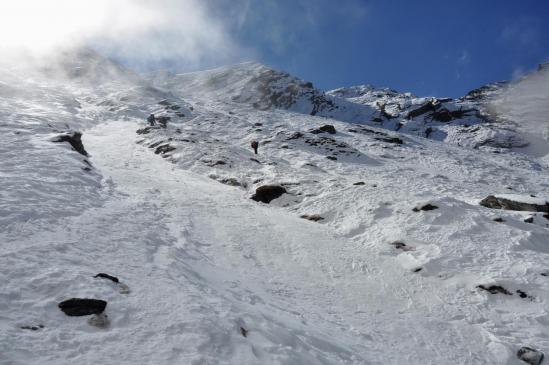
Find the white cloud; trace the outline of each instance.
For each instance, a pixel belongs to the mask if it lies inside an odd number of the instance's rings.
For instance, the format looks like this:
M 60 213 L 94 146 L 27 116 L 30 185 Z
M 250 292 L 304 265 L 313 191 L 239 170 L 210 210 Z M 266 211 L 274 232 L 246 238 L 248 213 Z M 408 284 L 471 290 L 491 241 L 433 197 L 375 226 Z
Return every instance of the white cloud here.
M 82 44 L 92 44 L 114 56 L 146 62 L 153 62 L 165 60 L 190 65 L 197 65 L 208 59 L 216 59 L 222 62 L 228 62 L 242 57 L 244 52 L 228 33 L 225 22 L 210 15 L 203 1 L 195 0 L 18 0 L 12 1 L 2 0 L 0 4 L 0 46 L 5 49 L 9 47 L 23 47 L 35 51 L 47 51 L 59 46 Z

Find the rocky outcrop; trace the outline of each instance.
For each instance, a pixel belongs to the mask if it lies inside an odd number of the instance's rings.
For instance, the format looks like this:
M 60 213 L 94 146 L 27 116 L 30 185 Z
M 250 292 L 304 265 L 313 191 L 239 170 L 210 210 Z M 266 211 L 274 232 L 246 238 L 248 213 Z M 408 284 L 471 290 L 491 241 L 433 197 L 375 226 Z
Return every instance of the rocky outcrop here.
M 262 202 L 268 204 L 273 200 L 281 196 L 287 192 L 285 188 L 281 186 L 277 185 L 265 185 L 256 189 L 255 194 L 250 198 L 253 200 L 258 202 Z
M 310 133 L 317 134 L 323 133 L 336 134 L 336 130 L 334 126 L 332 125 L 324 125 L 320 127 L 320 128 L 312 130 Z
M 523 200 L 515 200 L 509 197 L 499 196 L 488 196 L 479 203 L 480 205 L 488 208 L 521 211 L 545 212 L 549 212 L 549 204 L 547 201 L 543 202 L 542 200 L 536 199 L 531 199 L 527 198 Z
M 84 156 L 88 156 L 88 154 L 84 147 L 81 138 L 83 133 L 79 132 L 72 131 L 58 136 L 53 139 L 52 142 L 59 143 L 64 142 L 68 142 L 72 147 L 76 151 Z
M 544 357 L 544 355 L 541 351 L 533 349 L 529 347 L 523 347 L 519 349 L 517 353 L 517 357 L 521 360 L 530 365 L 538 365 L 542 364 Z
M 83 316 L 95 314 L 101 314 L 105 309 L 107 305 L 107 301 L 96 299 L 91 299 L 71 298 L 73 299 L 66 300 L 58 304 L 58 306 L 66 315 L 71 316 Z

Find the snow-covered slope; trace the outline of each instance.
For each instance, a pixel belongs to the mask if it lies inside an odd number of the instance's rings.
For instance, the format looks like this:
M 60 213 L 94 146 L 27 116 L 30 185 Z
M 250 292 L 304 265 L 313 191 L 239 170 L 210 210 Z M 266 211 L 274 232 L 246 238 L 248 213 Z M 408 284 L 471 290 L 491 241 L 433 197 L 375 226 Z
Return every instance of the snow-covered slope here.
M 446 131 L 464 127 L 467 118 L 446 122 L 429 120 L 424 114 L 407 119 L 405 114 L 426 102 L 449 110 L 480 101 L 468 99 L 437 101 L 364 86 L 325 93 L 289 75 L 253 63 L 198 73 L 177 75 L 158 73 L 146 80 L 98 56 L 74 56 L 69 71 L 75 63 L 86 77 L 67 77 L 42 70 L 34 72 L 3 68 L 0 79 L 1 160 L 0 231 L 0 364 L 139 363 L 174 364 L 521 364 L 516 354 L 523 345 L 546 352 L 549 348 L 549 259 L 549 221 L 546 213 L 497 210 L 478 205 L 488 195 L 538 203 L 547 201 L 549 169 L 545 159 L 506 149 L 472 148 L 470 143 L 448 143 L 421 137 L 407 128 L 390 128 L 389 121 L 424 124 Z M 56 304 L 71 297 L 106 299 L 109 326 L 101 329 L 88 324 L 88 318 L 64 316 Z M 267 205 L 250 199 L 256 188 L 265 185 L 281 185 L 287 192 Z M 64 142 L 51 142 L 80 130 L 86 157 Z M 376 102 L 386 103 L 385 114 L 399 103 L 408 106 L 380 122 L 372 121 L 382 113 Z M 150 113 L 169 118 L 166 127 L 146 125 Z M 477 119 L 470 125 L 503 133 L 498 124 Z M 120 284 L 92 276 L 101 272 L 118 276 Z M 104 66 L 111 76 L 91 82 Z M 464 129 L 464 140 L 475 140 L 475 133 Z M 257 156 L 250 147 L 251 141 L 260 142 Z M 66 63 L 56 63 L 56 67 L 67 71 Z

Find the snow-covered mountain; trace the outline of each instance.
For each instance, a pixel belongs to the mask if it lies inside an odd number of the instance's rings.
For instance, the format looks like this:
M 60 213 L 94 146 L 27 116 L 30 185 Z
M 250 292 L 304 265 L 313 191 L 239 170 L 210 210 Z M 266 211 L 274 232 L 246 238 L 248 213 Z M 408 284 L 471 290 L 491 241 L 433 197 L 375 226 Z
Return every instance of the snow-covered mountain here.
M 524 114 L 511 106 L 524 91 L 524 81 L 534 82 L 542 69 L 518 82 L 488 84 L 458 99 L 420 97 L 384 88 L 358 86 L 325 92 L 289 74 L 253 62 L 185 75 L 162 72 L 142 76 L 87 50 L 61 52 L 31 67 L 5 66 L 0 71 L 0 244 L 0 364 L 138 363 L 171 364 L 519 364 L 526 359 L 539 359 L 549 348 L 549 214 L 548 210 L 549 162 L 543 142 L 537 139 L 533 155 L 525 121 L 540 124 L 531 114 L 545 95 L 518 99 Z M 67 317 L 57 305 L 70 298 L 100 299 L 108 303 L 103 315 Z M 250 146 L 258 141 L 257 155 Z

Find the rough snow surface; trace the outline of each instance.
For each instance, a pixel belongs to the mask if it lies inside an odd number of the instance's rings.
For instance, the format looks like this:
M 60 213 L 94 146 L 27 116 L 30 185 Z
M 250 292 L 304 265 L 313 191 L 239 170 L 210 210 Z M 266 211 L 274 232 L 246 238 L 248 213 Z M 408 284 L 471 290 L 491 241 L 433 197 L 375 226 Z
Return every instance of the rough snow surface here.
M 520 364 L 516 352 L 524 346 L 549 352 L 549 220 L 540 213 L 493 210 L 477 205 L 487 195 L 543 196 L 549 187 L 547 161 L 508 150 L 471 149 L 379 128 L 277 108 L 262 111 L 242 101 L 224 100 L 215 92 L 217 83 L 243 93 L 232 80 L 261 67 L 254 64 L 238 66 L 236 76 L 227 68 L 211 81 L 212 71 L 175 78 L 160 91 L 140 80 L 135 88 L 122 88 L 133 80 L 124 75 L 90 89 L 80 77 L 55 83 L 49 78 L 24 79 L 12 74 L 2 76 L 0 107 L 5 129 L 0 138 L 4 159 L 0 160 L 0 225 L 0 365 L 97 363 L 144 364 Z M 106 299 L 109 328 L 92 327 L 85 317 L 65 317 L 56 304 L 71 297 Z M 69 146 L 51 143 L 51 137 L 68 129 L 82 131 L 89 162 Z M 279 183 L 289 192 L 267 205 L 249 199 L 257 186 Z M 145 128 L 149 113 L 171 117 L 166 128 Z M 101 271 L 118 277 L 123 286 L 94 276 Z M 324 124 L 334 125 L 337 134 L 311 133 Z M 500 286 L 513 295 L 491 293 L 478 287 Z M 413 208 L 430 203 L 435 210 L 414 212 Z M 324 219 L 312 223 L 301 215 L 318 215 Z M 256 156 L 249 146 L 253 140 L 261 142 Z M 181 90 L 191 96 L 195 86 L 197 94 L 182 101 Z M 534 224 L 523 222 L 532 215 Z

